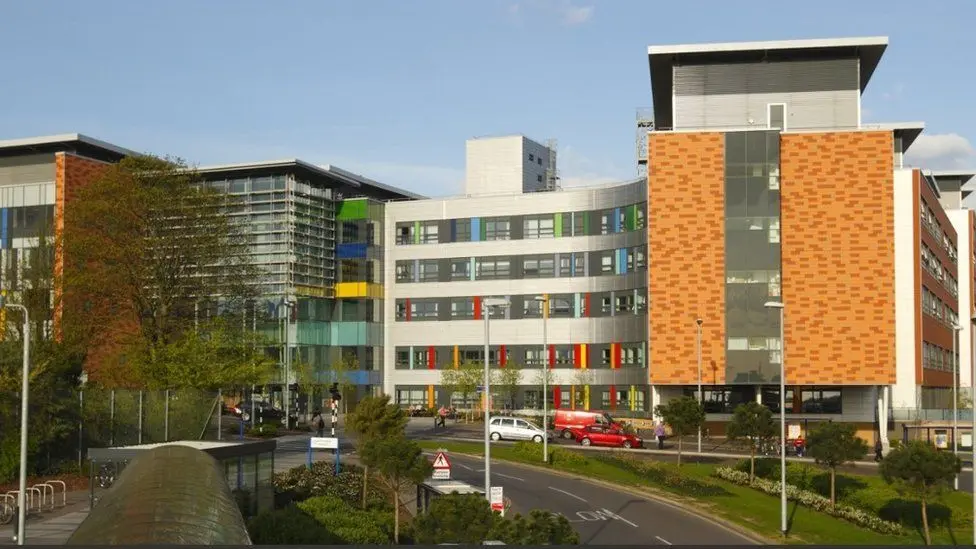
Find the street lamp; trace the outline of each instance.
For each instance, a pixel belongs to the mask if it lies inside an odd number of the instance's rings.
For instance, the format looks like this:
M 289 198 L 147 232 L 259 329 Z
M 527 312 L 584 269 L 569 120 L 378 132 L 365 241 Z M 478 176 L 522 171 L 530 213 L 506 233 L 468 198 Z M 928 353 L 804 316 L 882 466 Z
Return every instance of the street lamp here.
M 543 323 L 543 356 L 542 360 L 543 410 L 543 459 L 544 463 L 548 463 L 548 422 L 547 418 L 548 412 L 548 404 L 547 406 L 548 395 L 549 355 L 547 337 L 547 322 L 549 314 L 549 294 L 535 297 L 535 301 L 541 302 Z
M 953 332 L 953 353 L 952 358 L 953 362 L 952 367 L 953 376 L 952 395 L 952 410 L 953 414 L 952 425 L 952 447 L 953 455 L 957 457 L 958 417 L 958 386 L 959 382 L 958 375 L 958 342 L 961 326 L 954 323 L 951 327 Z M 954 475 L 954 489 L 959 490 L 959 474 Z
M 18 515 L 17 530 L 17 545 L 24 545 L 26 534 L 25 528 L 26 514 L 26 495 L 28 431 L 29 379 L 30 349 L 30 333 L 29 314 L 27 308 L 22 305 L 5 303 L 4 296 L 0 295 L 0 307 L 22 310 L 24 315 L 23 334 L 23 354 L 21 400 L 20 462 L 19 467 Z
M 702 382 L 702 364 L 701 360 L 702 356 L 702 331 L 703 319 L 700 317 L 696 319 L 697 331 L 697 396 L 701 406 L 703 401 Z M 702 451 L 702 429 L 700 425 L 698 431 L 697 450 L 700 455 Z
M 780 370 L 780 422 L 781 438 L 780 442 L 781 472 L 781 531 L 784 538 L 787 534 L 787 507 L 786 484 L 786 433 L 785 410 L 785 348 L 784 325 L 784 312 L 785 308 L 782 302 L 771 301 L 765 303 L 765 307 L 769 309 L 778 309 L 780 320 L 780 339 L 781 345 Z
M 490 364 L 489 360 L 490 316 L 493 307 L 509 307 L 509 300 L 502 298 L 483 298 L 482 303 L 482 314 L 484 319 L 485 333 L 484 356 L 484 378 L 483 383 L 484 415 L 485 477 L 485 497 L 490 500 L 490 429 L 489 425 L 490 417 L 490 402 L 491 398 L 490 385 Z
M 285 430 L 290 427 L 289 423 L 290 417 L 289 411 L 290 405 L 290 389 L 289 385 L 290 379 L 291 355 L 290 351 L 289 338 L 291 311 L 296 304 L 294 300 L 285 300 L 276 305 L 276 314 L 279 307 L 283 305 L 286 309 L 286 315 L 284 319 L 283 340 L 284 348 L 283 367 L 284 365 L 283 388 L 284 412 Z
M 970 346 L 972 347 L 971 376 L 970 399 L 972 413 L 971 418 L 972 423 L 971 428 L 971 444 L 972 460 L 971 477 L 973 480 L 974 492 L 976 492 L 976 345 L 972 344 L 973 338 L 976 334 L 976 314 L 971 319 L 971 331 Z M 973 499 L 973 521 L 974 543 L 976 545 L 976 496 Z

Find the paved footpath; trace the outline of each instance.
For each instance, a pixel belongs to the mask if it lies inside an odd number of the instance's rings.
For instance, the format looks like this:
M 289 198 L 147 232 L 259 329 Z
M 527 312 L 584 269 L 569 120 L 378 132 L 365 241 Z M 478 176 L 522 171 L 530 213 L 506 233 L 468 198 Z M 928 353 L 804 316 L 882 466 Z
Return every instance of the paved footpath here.
M 65 507 L 30 515 L 25 526 L 27 531 L 26 542 L 30 545 L 63 545 L 81 523 L 88 516 L 89 506 L 89 491 L 71 491 L 67 495 L 67 503 Z M 16 545 L 13 539 L 15 525 L 11 524 L 0 528 L 0 545 Z

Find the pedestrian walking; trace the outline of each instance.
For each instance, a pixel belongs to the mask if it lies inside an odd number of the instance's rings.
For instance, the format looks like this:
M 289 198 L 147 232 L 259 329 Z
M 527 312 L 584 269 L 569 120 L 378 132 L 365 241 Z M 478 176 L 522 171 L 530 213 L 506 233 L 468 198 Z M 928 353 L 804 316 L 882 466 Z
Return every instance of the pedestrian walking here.
M 878 462 L 882 461 L 883 457 L 883 445 L 880 439 L 877 439 L 875 445 L 875 461 Z
M 797 438 L 794 442 L 794 447 L 795 453 L 797 457 L 803 457 L 805 449 L 805 442 L 803 438 Z
M 315 414 L 312 420 L 312 424 L 316 432 L 316 437 L 323 437 L 324 435 L 325 423 L 321 410 L 317 410 L 313 413 Z
M 663 421 L 662 422 L 658 422 L 655 428 L 655 435 L 658 441 L 658 449 L 663 451 L 664 447 L 664 442 L 666 434 L 665 427 Z
M 442 427 L 446 427 L 446 422 L 448 411 L 446 407 L 442 406 L 438 409 L 437 417 L 437 421 L 435 424 L 435 428 L 438 424 Z

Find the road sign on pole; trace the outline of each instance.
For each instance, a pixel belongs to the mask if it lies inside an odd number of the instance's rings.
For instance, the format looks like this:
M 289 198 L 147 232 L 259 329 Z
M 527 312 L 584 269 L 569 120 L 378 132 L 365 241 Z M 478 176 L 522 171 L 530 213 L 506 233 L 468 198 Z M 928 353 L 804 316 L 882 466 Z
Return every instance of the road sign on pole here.
M 490 501 L 491 509 L 501 513 L 504 517 L 504 508 L 503 487 L 497 486 L 492 486 L 490 489 Z
M 438 452 L 435 457 L 433 463 L 433 469 L 432 480 L 449 480 L 451 477 L 451 465 L 447 455 L 443 452 Z

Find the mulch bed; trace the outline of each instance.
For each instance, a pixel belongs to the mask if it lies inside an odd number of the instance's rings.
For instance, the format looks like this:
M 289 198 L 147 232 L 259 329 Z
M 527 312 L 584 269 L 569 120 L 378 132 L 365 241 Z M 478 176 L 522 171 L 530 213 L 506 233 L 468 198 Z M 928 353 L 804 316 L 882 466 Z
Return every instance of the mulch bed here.
M 61 475 L 54 475 L 34 477 L 28 477 L 26 485 L 30 486 L 52 480 L 59 480 L 65 482 L 67 491 L 89 490 L 89 477 L 78 474 L 63 474 Z M 19 481 L 15 481 L 4 484 L 0 484 L 0 493 L 6 493 L 6 492 L 19 489 Z

